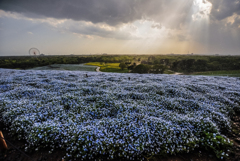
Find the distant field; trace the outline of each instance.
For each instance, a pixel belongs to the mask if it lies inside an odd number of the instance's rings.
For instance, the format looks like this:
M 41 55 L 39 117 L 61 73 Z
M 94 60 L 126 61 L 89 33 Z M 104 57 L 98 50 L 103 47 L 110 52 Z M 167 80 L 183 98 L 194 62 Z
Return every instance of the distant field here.
M 123 70 L 121 70 L 121 68 L 119 66 L 120 63 L 106 63 L 108 64 L 97 62 L 89 62 L 91 63 L 87 63 L 84 65 L 89 65 L 98 66 L 100 67 L 100 71 L 104 72 L 108 72 L 123 73 L 128 73 L 128 69 L 126 68 Z M 165 69 L 164 74 L 174 74 L 175 72 L 170 70 L 166 70 Z
M 232 70 L 228 71 L 222 70 L 224 71 L 213 71 L 201 72 L 197 72 L 190 75 L 204 75 L 211 76 L 209 75 L 214 76 L 223 76 L 236 77 L 240 77 L 240 70 Z
M 123 71 L 119 66 L 120 63 L 108 63 L 104 64 L 106 63 L 94 62 L 89 62 L 91 63 L 87 63 L 84 65 L 98 66 L 100 67 L 100 71 L 105 72 L 109 72 L 124 73 L 128 73 L 128 69 L 126 67 Z
M 90 66 L 82 64 L 55 64 L 51 65 L 45 66 L 33 68 L 30 70 L 62 70 L 77 71 L 96 71 L 97 66 Z
M 174 74 L 175 72 L 170 70 L 166 70 L 165 69 L 164 74 Z

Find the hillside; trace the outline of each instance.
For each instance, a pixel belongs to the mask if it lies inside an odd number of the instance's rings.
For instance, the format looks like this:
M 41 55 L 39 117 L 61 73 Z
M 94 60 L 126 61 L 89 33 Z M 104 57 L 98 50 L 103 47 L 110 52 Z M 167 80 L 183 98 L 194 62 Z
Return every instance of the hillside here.
M 233 142 L 229 137 L 232 132 L 232 123 L 231 119 L 235 112 L 240 111 L 240 79 L 231 77 L 186 76 L 182 75 L 130 74 L 71 71 L 44 71 L 0 69 L 0 119 L 11 135 L 25 141 L 24 149 L 26 153 L 39 152 L 44 149 L 49 149 L 49 154 L 61 150 L 64 159 L 78 158 L 83 159 L 119 159 L 142 160 L 157 155 L 163 156 L 176 155 L 184 153 L 190 153 L 199 149 L 207 149 L 209 153 L 220 159 L 228 158 L 231 153 Z

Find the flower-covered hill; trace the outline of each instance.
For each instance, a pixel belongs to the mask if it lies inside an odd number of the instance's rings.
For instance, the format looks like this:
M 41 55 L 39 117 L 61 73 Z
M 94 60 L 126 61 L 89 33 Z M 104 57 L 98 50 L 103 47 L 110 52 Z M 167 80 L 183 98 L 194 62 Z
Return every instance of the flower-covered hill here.
M 37 151 L 46 147 L 50 148 L 49 154 L 57 148 L 63 148 L 66 152 L 65 158 L 80 158 L 84 159 L 103 158 L 113 159 L 112 158 L 144 159 L 144 157 L 159 154 L 176 154 L 182 152 L 190 152 L 197 148 L 207 148 L 221 158 L 227 157 L 229 146 L 231 146 L 230 140 L 224 135 L 231 130 L 230 117 L 233 109 L 239 109 L 240 99 L 240 78 L 218 77 L 196 76 L 140 74 L 128 74 L 60 71 L 27 71 L 0 69 L 0 113 L 2 120 L 14 136 L 15 134 L 21 139 L 27 140 L 25 151 Z

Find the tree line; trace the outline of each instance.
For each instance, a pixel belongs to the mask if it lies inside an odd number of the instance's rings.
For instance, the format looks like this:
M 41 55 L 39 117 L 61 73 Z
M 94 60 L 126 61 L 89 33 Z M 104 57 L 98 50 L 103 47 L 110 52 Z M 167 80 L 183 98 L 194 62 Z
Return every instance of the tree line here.
M 178 72 L 183 72 L 187 73 L 196 72 L 210 71 L 225 70 L 240 70 L 240 56 L 195 56 L 177 55 L 173 56 L 167 55 L 114 55 L 101 55 L 81 56 L 77 56 L 71 55 L 69 56 L 50 56 L 36 57 L 30 56 L 20 57 L 0 57 L 0 68 L 21 69 L 27 69 L 35 67 L 51 65 L 52 64 L 76 64 L 92 62 L 115 63 L 125 64 L 126 66 L 123 68 L 128 68 L 131 72 L 138 73 L 163 73 L 167 69 Z
M 150 56 L 146 59 L 142 60 L 140 64 L 136 66 L 136 62 L 128 66 L 126 62 L 126 67 L 134 73 L 152 73 L 161 74 L 167 69 L 177 72 L 191 73 L 194 72 L 215 71 L 224 70 L 240 70 L 240 57 L 238 56 L 234 57 L 230 56 L 206 56 L 199 59 L 199 57 L 191 58 L 177 57 L 174 59 L 164 59 L 158 58 L 154 56 Z M 124 67 L 124 62 L 123 65 L 121 62 L 120 66 Z
M 207 60 L 203 60 L 199 59 L 198 60 L 192 59 L 187 59 L 176 61 L 174 61 L 171 65 L 171 69 L 175 71 L 184 72 L 190 72 L 188 73 L 195 72 L 213 71 L 226 70 L 240 70 L 240 57 L 234 57 L 236 58 L 230 57 L 211 57 Z

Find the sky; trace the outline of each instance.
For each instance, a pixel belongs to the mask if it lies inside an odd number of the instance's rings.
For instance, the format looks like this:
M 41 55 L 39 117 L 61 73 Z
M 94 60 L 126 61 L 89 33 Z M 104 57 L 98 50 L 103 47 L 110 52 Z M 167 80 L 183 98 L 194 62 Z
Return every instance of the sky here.
M 199 54 L 240 55 L 240 0 L 43 0 L 0 0 L 0 56 L 14 56 L 29 55 L 29 49 L 33 47 L 38 48 L 40 52 L 46 55 L 66 55 L 73 54 L 77 55 L 88 54 L 99 54 L 103 53 L 112 54 L 186 54 L 190 53 Z

